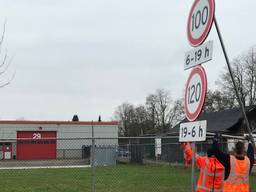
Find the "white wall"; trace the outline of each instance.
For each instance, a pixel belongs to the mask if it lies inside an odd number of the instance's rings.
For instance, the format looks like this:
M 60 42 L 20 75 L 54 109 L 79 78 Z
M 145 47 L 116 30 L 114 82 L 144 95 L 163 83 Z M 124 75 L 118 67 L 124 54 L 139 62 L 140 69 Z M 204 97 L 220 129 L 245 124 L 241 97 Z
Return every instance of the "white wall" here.
M 74 138 L 88 138 L 92 137 L 92 129 L 91 125 L 71 124 L 65 124 L 0 124 L 0 139 L 16 139 L 17 135 L 17 131 L 57 131 L 57 138 L 65 139 Z M 101 124 L 103 125 L 94 125 L 94 136 L 101 138 L 114 137 L 118 137 L 118 125 L 107 125 Z M 82 145 L 91 145 L 91 139 L 78 139 L 76 140 L 57 140 L 57 149 L 81 149 Z M 108 139 L 96 139 L 96 145 L 117 145 L 119 140 Z M 42 130 L 38 129 L 42 126 Z

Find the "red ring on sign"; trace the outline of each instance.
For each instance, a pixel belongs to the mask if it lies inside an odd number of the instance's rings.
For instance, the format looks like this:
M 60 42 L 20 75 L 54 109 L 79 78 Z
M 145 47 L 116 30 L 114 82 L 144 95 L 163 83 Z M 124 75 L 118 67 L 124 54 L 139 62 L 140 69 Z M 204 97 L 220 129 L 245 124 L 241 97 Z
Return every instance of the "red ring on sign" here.
M 194 47 L 201 45 L 204 42 L 208 35 L 211 29 L 213 23 L 215 11 L 215 1 L 213 0 L 208 0 L 209 6 L 210 7 L 209 16 L 210 16 L 206 27 L 204 31 L 201 36 L 197 39 L 194 39 L 191 34 L 190 32 L 190 28 L 191 18 L 193 11 L 195 8 L 197 4 L 201 0 L 195 0 L 190 11 L 187 24 L 187 35 L 190 45 Z
M 205 100 L 206 96 L 207 88 L 207 79 L 205 71 L 203 67 L 199 65 L 192 70 L 186 83 L 185 96 L 185 112 L 186 116 L 189 121 L 194 121 L 200 114 L 204 105 Z M 190 81 L 195 74 L 198 74 L 200 77 L 202 84 L 202 96 L 199 102 L 199 104 L 195 112 L 194 113 L 190 113 L 188 109 L 187 96 L 187 89 L 190 82 Z

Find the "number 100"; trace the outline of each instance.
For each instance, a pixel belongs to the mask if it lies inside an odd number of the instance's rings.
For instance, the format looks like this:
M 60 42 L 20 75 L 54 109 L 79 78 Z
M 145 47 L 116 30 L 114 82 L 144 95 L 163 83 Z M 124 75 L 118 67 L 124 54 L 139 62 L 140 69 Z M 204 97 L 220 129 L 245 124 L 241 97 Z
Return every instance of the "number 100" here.
M 202 25 L 205 25 L 207 22 L 208 16 L 209 10 L 208 12 L 208 8 L 209 7 L 205 6 L 202 11 L 201 13 L 201 10 L 199 10 L 195 13 L 192 16 L 192 31 L 194 31 L 194 29 L 198 29 L 200 26 L 202 22 Z

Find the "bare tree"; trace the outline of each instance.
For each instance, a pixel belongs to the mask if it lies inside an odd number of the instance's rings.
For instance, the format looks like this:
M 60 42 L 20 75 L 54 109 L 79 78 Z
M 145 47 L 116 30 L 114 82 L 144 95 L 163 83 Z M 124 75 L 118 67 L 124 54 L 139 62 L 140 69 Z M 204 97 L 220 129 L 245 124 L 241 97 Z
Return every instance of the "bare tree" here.
M 184 118 L 183 103 L 182 99 L 177 100 L 174 102 L 172 101 L 170 93 L 167 91 L 162 89 L 158 89 L 154 94 L 151 94 L 146 97 L 146 101 L 145 105 L 135 106 L 129 103 L 123 103 L 122 105 L 118 106 L 115 112 L 115 119 L 119 121 L 121 125 L 119 130 L 119 134 L 125 136 L 135 136 L 147 134 L 156 134 L 168 132 L 174 125 Z
M 244 105 L 251 105 L 256 104 L 256 52 L 255 48 L 251 48 L 250 50 L 238 57 L 233 60 L 232 65 L 233 72 L 234 78 L 235 81 L 238 89 L 238 92 L 241 98 Z M 230 75 L 227 69 L 221 74 L 219 81 L 218 79 L 217 84 L 221 90 L 223 95 L 227 96 L 225 97 L 235 98 L 235 92 L 231 79 Z M 238 104 L 237 100 L 234 104 L 236 107 Z
M 175 125 L 179 122 L 185 117 L 184 110 L 184 103 L 183 99 L 179 99 L 175 101 L 172 100 L 170 92 L 162 89 L 158 89 L 154 94 L 150 94 L 146 99 L 146 106 L 149 116 L 149 120 L 153 126 L 152 128 L 154 129 L 156 133 L 163 133 L 167 132 Z
M 174 127 L 174 126 L 185 118 L 184 107 L 184 99 L 179 99 L 175 101 L 174 101 L 171 111 L 170 115 L 169 119 L 170 117 L 169 123 L 170 121 L 170 127 Z
M 132 136 L 132 129 L 131 131 L 133 124 L 132 126 L 134 114 L 134 106 L 132 104 L 128 103 L 124 103 L 117 107 L 117 108 L 115 112 L 115 119 L 119 121 L 120 123 L 119 131 L 119 135 L 124 136 Z
M 170 120 L 171 120 L 170 116 L 171 114 L 172 100 L 169 92 L 162 89 L 157 89 L 155 93 L 154 94 L 150 94 L 146 99 L 146 105 L 150 119 L 151 123 L 152 121 L 153 128 L 156 132 L 161 133 L 168 131 L 170 128 Z
M 232 108 L 236 106 L 236 101 L 234 95 L 226 94 L 218 90 L 212 91 L 213 90 L 208 90 L 206 99 L 205 104 L 204 111 L 207 112 L 212 112 L 219 111 Z
M 3 25 L 3 30 L 0 40 L 0 76 L 1 76 L 6 73 L 11 63 L 12 59 L 9 58 L 7 52 L 7 50 L 6 49 L 3 53 L 3 45 L 5 37 L 6 27 L 6 21 Z M 0 82 L 0 88 L 2 88 L 10 84 L 11 82 L 14 78 L 16 73 L 14 72 L 11 77 L 7 80 L 4 80 Z
M 149 129 L 153 130 L 151 131 L 153 132 L 157 132 L 157 131 L 156 127 L 158 123 L 159 115 L 157 109 L 157 100 L 156 95 L 152 94 L 151 94 L 146 97 L 146 106 L 148 117 L 150 123 L 149 125 Z
M 161 132 L 165 132 L 169 130 L 170 126 L 170 122 L 171 108 L 172 100 L 169 92 L 162 89 L 158 89 L 157 92 L 156 91 L 158 105 L 157 105 L 159 113 L 159 125 Z
M 147 111 L 145 107 L 146 106 L 140 105 L 135 108 L 135 126 L 134 124 L 136 131 L 137 129 L 136 133 L 140 135 L 143 135 L 147 133 L 151 133 L 150 125 Z
M 117 108 L 115 112 L 115 119 L 119 121 L 120 123 L 119 131 L 119 135 L 124 136 L 137 136 L 142 135 L 148 133 L 152 133 L 152 131 L 150 127 L 150 124 L 147 111 L 145 107 L 146 106 L 140 105 L 136 107 L 129 103 L 124 103 L 117 107 Z
M 245 78 L 246 84 L 245 89 L 247 89 L 248 99 L 248 104 L 251 105 L 255 104 L 256 100 L 256 52 L 255 48 L 251 48 L 242 58 L 243 63 L 240 63 L 245 65 L 246 73 L 246 80 Z

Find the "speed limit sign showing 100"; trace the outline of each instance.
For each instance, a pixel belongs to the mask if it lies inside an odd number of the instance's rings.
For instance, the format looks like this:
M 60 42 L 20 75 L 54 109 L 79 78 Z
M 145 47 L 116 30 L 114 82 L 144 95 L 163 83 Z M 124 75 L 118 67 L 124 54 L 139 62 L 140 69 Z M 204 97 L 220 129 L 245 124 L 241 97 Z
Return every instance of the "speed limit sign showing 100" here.
M 185 112 L 186 116 L 189 121 L 193 121 L 198 117 L 201 112 L 202 108 L 203 108 L 207 90 L 207 79 L 205 71 L 202 66 L 198 66 L 194 68 L 193 69 L 190 74 L 186 84 L 185 95 Z
M 193 46 L 197 46 L 203 43 L 204 41 L 207 37 L 212 25 L 214 18 L 215 7 L 215 3 L 214 0 L 195 0 L 190 11 L 188 19 L 187 28 L 187 33 L 188 39 L 191 45 Z

